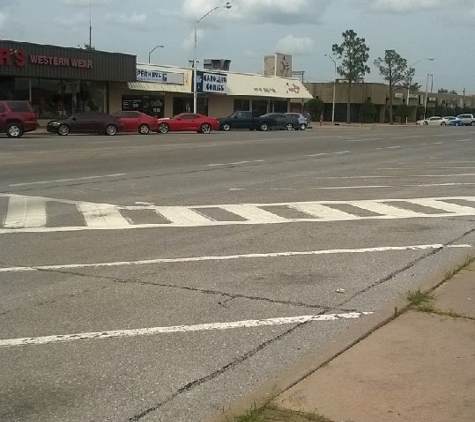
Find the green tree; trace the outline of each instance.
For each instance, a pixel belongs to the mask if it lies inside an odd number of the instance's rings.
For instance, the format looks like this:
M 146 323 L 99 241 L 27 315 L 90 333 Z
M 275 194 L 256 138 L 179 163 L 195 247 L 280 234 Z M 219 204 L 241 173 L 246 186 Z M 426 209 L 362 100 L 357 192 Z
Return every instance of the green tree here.
M 363 123 L 369 123 L 374 122 L 374 117 L 375 117 L 377 113 L 376 106 L 370 100 L 366 100 L 362 105 L 360 111 L 362 118 Z
M 305 110 L 309 112 L 313 121 L 315 121 L 319 120 L 320 116 L 322 113 L 324 109 L 324 102 L 319 98 L 314 98 L 309 100 L 309 101 L 305 103 Z
M 401 57 L 394 49 L 390 50 L 386 50 L 384 58 L 379 57 L 374 61 L 374 65 L 378 68 L 380 73 L 389 84 L 389 116 L 390 124 L 393 124 L 393 98 L 395 90 L 399 88 L 401 85 L 406 86 L 409 84 L 413 77 L 415 72 L 415 68 L 408 68 L 407 60 Z
M 353 82 L 358 82 L 364 79 L 365 74 L 370 73 L 370 69 L 366 64 L 369 58 L 369 47 L 366 46 L 365 39 L 358 37 L 356 32 L 352 30 L 348 30 L 342 33 L 343 41 L 340 45 L 334 43 L 332 47 L 332 52 L 336 55 L 338 59 L 342 59 L 341 63 L 337 68 L 338 74 L 348 81 L 347 115 L 346 118 L 347 123 L 351 123 L 351 90 Z
M 407 117 L 409 117 L 410 113 L 410 108 L 407 104 L 403 103 L 401 104 L 399 104 L 397 108 L 395 113 L 396 117 L 400 117 L 401 121 L 401 123 L 404 123 Z
M 437 105 L 434 110 L 434 115 L 440 116 L 444 116 L 447 115 L 447 107 L 444 105 Z

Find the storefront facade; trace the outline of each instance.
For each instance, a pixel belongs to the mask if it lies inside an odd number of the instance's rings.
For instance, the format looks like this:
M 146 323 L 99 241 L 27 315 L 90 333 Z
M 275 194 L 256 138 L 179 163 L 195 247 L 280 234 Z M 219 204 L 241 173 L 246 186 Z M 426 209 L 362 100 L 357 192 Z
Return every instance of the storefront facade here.
M 197 70 L 197 113 L 218 117 L 224 117 L 237 110 L 250 111 L 257 116 L 270 112 L 302 112 L 304 102 L 313 97 L 298 79 L 250 74 L 233 73 L 231 72 Z M 126 110 L 138 110 L 159 117 L 171 117 L 181 112 L 193 112 L 193 73 L 192 69 L 138 63 L 137 68 L 137 81 L 114 85 L 114 100 L 110 107 L 115 111 Z
M 39 119 L 49 119 L 67 116 L 80 111 L 99 111 L 110 112 L 111 83 L 115 83 L 135 81 L 136 75 L 136 56 L 132 55 L 54 46 L 2 40 L 0 44 L 0 99 L 23 100 L 30 101 Z
M 130 80 L 125 83 L 115 83 L 111 85 L 111 112 L 118 111 L 139 111 L 157 117 L 169 117 L 192 109 L 192 101 L 191 97 L 192 87 L 192 74 L 191 70 L 167 66 L 162 66 L 138 63 L 136 66 L 136 74 L 133 80 Z

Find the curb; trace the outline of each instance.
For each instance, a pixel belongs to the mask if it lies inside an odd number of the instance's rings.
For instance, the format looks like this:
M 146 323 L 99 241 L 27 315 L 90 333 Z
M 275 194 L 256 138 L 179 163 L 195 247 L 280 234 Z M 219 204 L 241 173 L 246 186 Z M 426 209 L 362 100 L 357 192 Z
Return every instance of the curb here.
M 206 422 L 231 422 L 234 416 L 241 415 L 253 408 L 259 408 L 266 405 L 276 397 L 294 386 L 369 336 L 375 331 L 392 321 L 407 311 L 410 307 L 407 299 L 401 297 L 383 309 L 375 312 L 373 315 L 367 316 L 346 332 L 339 335 L 333 340 L 321 347 L 317 351 L 288 368 L 275 378 L 265 382 L 252 392 L 233 401 L 221 409 L 221 411 Z M 422 282 L 417 288 L 423 291 L 433 291 L 458 274 L 447 279 L 446 270 L 442 270 L 430 278 Z M 467 258 L 454 263 L 453 268 L 459 267 L 467 263 Z M 461 270 L 472 267 L 475 272 L 475 267 L 473 262 L 465 266 Z

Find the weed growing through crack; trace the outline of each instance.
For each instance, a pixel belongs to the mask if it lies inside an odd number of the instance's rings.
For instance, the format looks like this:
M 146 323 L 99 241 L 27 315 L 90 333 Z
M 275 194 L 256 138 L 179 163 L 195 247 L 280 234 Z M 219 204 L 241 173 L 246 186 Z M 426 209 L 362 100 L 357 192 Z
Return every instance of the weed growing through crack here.
M 267 405 L 259 408 L 254 406 L 244 414 L 239 416 L 235 416 L 232 420 L 232 422 L 333 422 L 327 418 L 316 414 L 296 411 L 283 410 L 276 408 L 271 405 Z
M 433 312 L 434 310 L 433 301 L 435 297 L 433 293 L 429 291 L 424 291 L 418 290 L 414 292 L 410 291 L 407 296 L 407 300 L 409 301 L 411 307 L 420 311 L 425 312 Z

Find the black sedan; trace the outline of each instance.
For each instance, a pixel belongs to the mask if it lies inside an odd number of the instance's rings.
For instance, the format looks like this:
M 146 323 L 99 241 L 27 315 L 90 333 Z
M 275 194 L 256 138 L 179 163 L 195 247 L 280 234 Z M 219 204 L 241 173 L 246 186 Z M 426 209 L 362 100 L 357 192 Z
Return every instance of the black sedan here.
M 299 129 L 299 122 L 297 118 L 287 115 L 284 113 L 268 113 L 258 117 L 258 122 L 257 126 L 258 130 L 265 131 L 272 129 L 297 130 Z
M 94 133 L 105 134 L 111 136 L 115 135 L 118 131 L 123 131 L 123 124 L 114 116 L 100 112 L 85 112 L 74 114 L 66 119 L 54 120 L 47 123 L 47 131 L 64 136 L 68 135 L 70 133 Z

